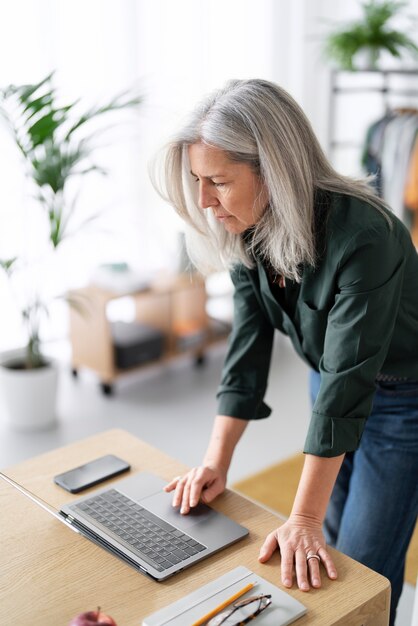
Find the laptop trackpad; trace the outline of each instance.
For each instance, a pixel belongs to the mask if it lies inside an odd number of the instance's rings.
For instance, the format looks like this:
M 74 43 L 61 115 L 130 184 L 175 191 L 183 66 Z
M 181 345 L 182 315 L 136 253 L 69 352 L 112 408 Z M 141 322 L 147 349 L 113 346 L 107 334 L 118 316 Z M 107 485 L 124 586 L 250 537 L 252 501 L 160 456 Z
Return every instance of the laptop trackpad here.
M 140 504 L 150 511 L 170 524 L 182 530 L 184 530 L 200 522 L 208 520 L 212 516 L 217 514 L 207 506 L 201 503 L 196 507 L 192 508 L 189 514 L 185 515 L 180 514 L 179 509 L 175 508 L 171 505 L 172 495 L 159 492 L 151 496 L 140 499 Z

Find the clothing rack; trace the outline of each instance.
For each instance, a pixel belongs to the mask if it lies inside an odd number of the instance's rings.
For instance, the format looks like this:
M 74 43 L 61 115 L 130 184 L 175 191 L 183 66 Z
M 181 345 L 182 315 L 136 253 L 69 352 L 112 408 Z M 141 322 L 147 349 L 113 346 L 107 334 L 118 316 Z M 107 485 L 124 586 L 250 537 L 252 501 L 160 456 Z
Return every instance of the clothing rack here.
M 387 69 L 385 70 L 356 70 L 351 72 L 346 70 L 334 70 L 331 72 L 329 96 L 328 139 L 328 156 L 332 160 L 336 149 L 345 148 L 360 148 L 363 143 L 352 141 L 341 141 L 336 138 L 336 126 L 335 128 L 338 96 L 349 93 L 353 94 L 378 93 L 382 94 L 382 99 L 385 112 L 388 112 L 393 109 L 390 102 L 392 96 L 416 97 L 418 102 L 418 69 Z M 339 77 L 344 74 L 367 74 L 381 75 L 380 85 L 372 85 L 344 86 L 339 84 Z M 392 84 L 391 77 L 394 76 L 417 77 L 417 84 L 416 88 L 408 89 Z

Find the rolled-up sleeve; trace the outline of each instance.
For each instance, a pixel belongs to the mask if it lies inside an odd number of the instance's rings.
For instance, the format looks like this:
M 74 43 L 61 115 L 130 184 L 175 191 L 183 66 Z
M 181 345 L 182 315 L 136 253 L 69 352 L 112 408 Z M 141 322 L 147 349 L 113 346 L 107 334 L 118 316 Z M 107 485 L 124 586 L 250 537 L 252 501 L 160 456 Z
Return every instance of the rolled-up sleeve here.
M 229 340 L 228 350 L 223 368 L 221 382 L 217 392 L 218 406 L 218 414 L 249 420 L 262 418 L 270 416 L 271 410 L 264 402 L 264 397 L 266 390 L 271 358 L 274 329 L 267 317 L 256 294 L 247 269 L 242 266 L 237 266 L 230 274 L 235 287 L 234 296 L 234 315 L 232 331 Z
M 306 453 L 329 457 L 356 450 L 359 445 L 366 420 L 371 411 L 375 389 L 375 379 L 385 360 L 390 343 L 398 311 L 403 279 L 404 262 L 401 244 L 385 223 L 381 228 L 376 228 L 361 232 L 352 237 L 342 254 L 338 270 L 335 300 L 328 315 L 323 354 L 319 364 L 321 379 L 320 389 L 314 406 L 304 449 Z

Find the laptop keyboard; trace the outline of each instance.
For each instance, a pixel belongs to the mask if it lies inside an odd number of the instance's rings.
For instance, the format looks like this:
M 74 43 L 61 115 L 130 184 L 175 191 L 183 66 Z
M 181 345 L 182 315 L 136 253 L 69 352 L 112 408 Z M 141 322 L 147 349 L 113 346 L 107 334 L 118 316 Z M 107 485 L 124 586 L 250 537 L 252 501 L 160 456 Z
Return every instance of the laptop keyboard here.
M 126 547 L 160 572 L 173 566 L 204 550 L 205 546 L 196 541 L 191 537 L 166 522 L 121 493 L 113 489 L 83 501 L 73 507 L 106 528 L 110 535 L 114 535 Z

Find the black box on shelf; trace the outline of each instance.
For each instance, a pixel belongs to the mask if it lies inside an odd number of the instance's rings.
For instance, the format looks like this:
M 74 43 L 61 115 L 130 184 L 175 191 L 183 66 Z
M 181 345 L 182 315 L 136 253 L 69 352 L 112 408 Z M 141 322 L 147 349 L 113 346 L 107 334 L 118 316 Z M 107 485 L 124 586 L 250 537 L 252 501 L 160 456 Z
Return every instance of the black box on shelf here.
M 161 358 L 164 350 L 165 335 L 159 330 L 147 325 L 137 322 L 129 322 L 117 321 L 110 324 L 111 332 L 113 341 L 116 367 L 120 369 L 125 369 L 134 367 Z

